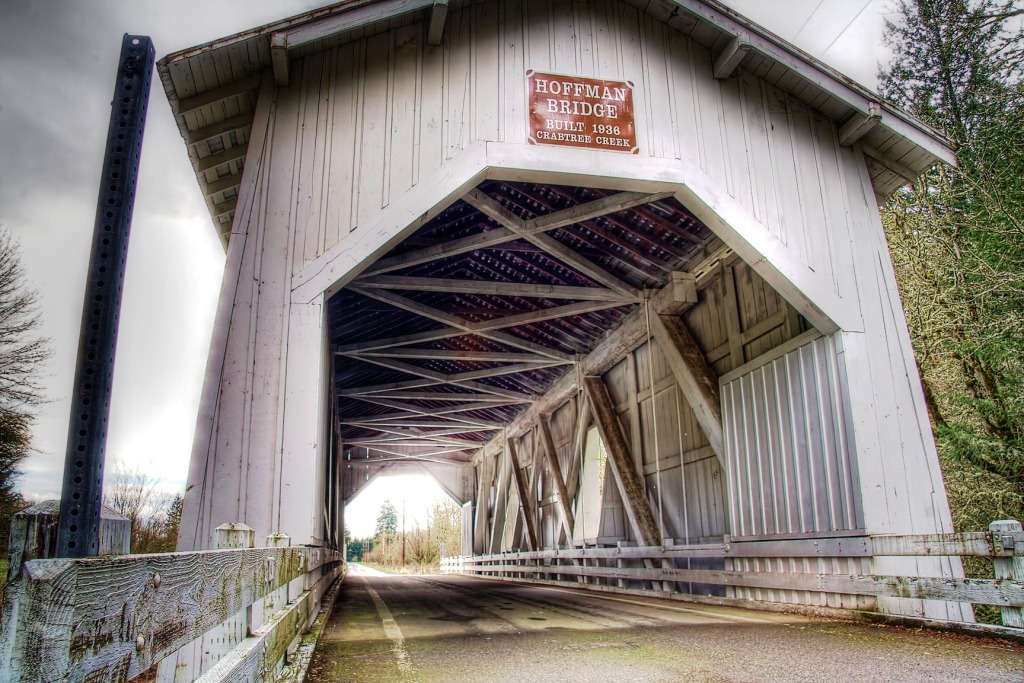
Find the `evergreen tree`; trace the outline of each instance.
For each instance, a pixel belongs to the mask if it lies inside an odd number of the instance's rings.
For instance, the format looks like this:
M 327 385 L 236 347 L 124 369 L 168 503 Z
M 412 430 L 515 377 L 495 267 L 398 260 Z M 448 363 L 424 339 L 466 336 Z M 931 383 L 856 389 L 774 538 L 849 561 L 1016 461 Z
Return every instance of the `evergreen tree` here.
M 379 537 L 383 534 L 396 532 L 398 528 L 396 507 L 389 500 L 385 500 L 381 507 L 378 517 L 375 529 L 375 537 Z
M 936 431 L 955 517 L 961 526 L 985 525 L 991 518 L 1020 513 L 1024 479 L 1024 182 L 1024 92 L 1020 75 L 1023 43 L 1021 29 L 1009 30 L 1007 21 L 1024 13 L 1011 2 L 996 0 L 901 0 L 898 19 L 887 23 L 887 44 L 893 49 L 893 63 L 880 71 L 881 94 L 945 134 L 956 150 L 957 168 L 938 166 L 890 199 L 882 213 L 922 375 L 928 408 Z

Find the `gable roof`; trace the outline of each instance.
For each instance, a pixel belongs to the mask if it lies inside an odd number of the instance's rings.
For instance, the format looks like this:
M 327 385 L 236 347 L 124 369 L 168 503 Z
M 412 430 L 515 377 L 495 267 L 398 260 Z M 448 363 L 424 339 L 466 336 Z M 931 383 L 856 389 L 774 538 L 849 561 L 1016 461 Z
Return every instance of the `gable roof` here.
M 157 63 L 158 72 L 214 223 L 226 246 L 263 72 L 271 69 L 279 86 L 287 84 L 289 60 L 390 30 L 395 26 L 424 21 L 431 21 L 430 39 L 439 41 L 446 12 L 481 2 L 477 0 L 348 0 L 168 55 Z M 956 164 L 951 146 L 940 133 L 885 102 L 874 93 L 744 17 L 713 0 L 624 0 L 711 50 L 716 78 L 727 78 L 739 68 L 748 71 L 837 123 L 842 144 L 861 143 L 876 194 L 883 199 L 938 162 Z

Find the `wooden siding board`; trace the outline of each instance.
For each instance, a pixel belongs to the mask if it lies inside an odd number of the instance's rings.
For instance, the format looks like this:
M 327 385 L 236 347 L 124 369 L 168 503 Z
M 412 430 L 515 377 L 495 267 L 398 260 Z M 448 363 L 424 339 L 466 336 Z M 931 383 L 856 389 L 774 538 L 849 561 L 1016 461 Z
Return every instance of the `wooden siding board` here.
M 576 34 L 575 17 L 572 0 L 549 0 L 552 38 L 551 45 L 552 66 L 555 73 L 574 74 L 579 72 L 578 55 L 578 38 Z
M 387 103 L 390 67 L 390 35 L 380 34 L 366 40 L 366 59 L 363 89 L 363 104 L 359 128 L 360 136 L 358 143 L 360 154 L 358 168 L 361 180 L 357 200 L 356 227 L 371 220 L 384 205 L 385 158 L 382 152 L 388 148 L 390 118 Z
M 291 272 L 297 272 L 305 262 L 305 255 L 310 242 L 315 242 L 320 226 L 318 192 L 315 182 L 316 173 L 323 161 L 322 150 L 316 149 L 322 144 L 324 136 L 318 125 L 320 105 L 323 95 L 320 88 L 325 56 L 321 53 L 305 59 L 301 64 L 292 66 L 292 78 L 297 81 L 293 87 L 300 88 L 298 121 L 301 134 L 295 151 L 296 157 L 295 162 L 296 202 L 294 206 L 294 243 L 291 250 L 292 256 Z
M 418 122 L 418 162 L 417 179 L 424 178 L 439 167 L 443 160 L 443 100 L 441 94 L 444 89 L 445 52 L 443 47 L 424 47 L 420 63 L 420 112 Z
M 417 106 L 418 94 L 417 84 L 419 68 L 419 55 L 422 50 L 423 37 L 420 25 L 411 25 L 392 32 L 393 39 L 391 76 L 389 147 L 390 164 L 387 173 L 387 198 L 400 196 L 414 185 L 414 169 L 417 160 L 416 131 L 420 129 L 420 113 Z
M 449 15 L 449 48 L 446 53 L 445 100 L 445 160 L 451 159 L 468 145 L 472 126 L 471 115 L 472 85 L 471 77 L 472 29 L 470 12 L 467 10 Z
M 474 105 L 472 118 L 473 128 L 471 140 L 476 141 L 482 140 L 495 141 L 499 139 L 499 112 L 501 100 L 501 92 L 499 81 L 495 76 L 501 73 L 501 39 L 499 27 L 500 9 L 488 3 L 482 3 L 473 7 L 474 13 L 473 30 L 474 34 L 473 101 Z M 525 81 L 520 85 L 525 89 Z

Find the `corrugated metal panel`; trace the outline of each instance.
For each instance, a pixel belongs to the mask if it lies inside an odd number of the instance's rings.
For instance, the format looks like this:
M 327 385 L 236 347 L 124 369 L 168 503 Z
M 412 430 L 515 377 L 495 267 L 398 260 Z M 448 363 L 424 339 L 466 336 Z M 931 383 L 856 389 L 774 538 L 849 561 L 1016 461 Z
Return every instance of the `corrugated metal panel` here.
M 851 440 L 842 406 L 835 344 L 830 337 L 820 337 L 723 384 L 722 395 L 732 534 L 738 537 L 803 532 L 820 532 L 861 528 L 863 521 L 855 484 L 856 472 L 851 460 Z

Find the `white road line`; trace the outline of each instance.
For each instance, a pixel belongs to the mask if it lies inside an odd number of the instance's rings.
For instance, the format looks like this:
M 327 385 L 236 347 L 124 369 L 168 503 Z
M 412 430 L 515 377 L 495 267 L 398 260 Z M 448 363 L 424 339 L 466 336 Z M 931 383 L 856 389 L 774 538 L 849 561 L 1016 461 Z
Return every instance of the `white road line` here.
M 404 638 L 400 629 L 386 605 L 375 589 L 368 582 L 365 577 L 361 577 L 365 588 L 372 600 L 382 622 L 385 634 L 392 643 L 392 651 L 395 655 L 398 667 L 404 679 L 408 680 L 416 674 L 404 645 Z

